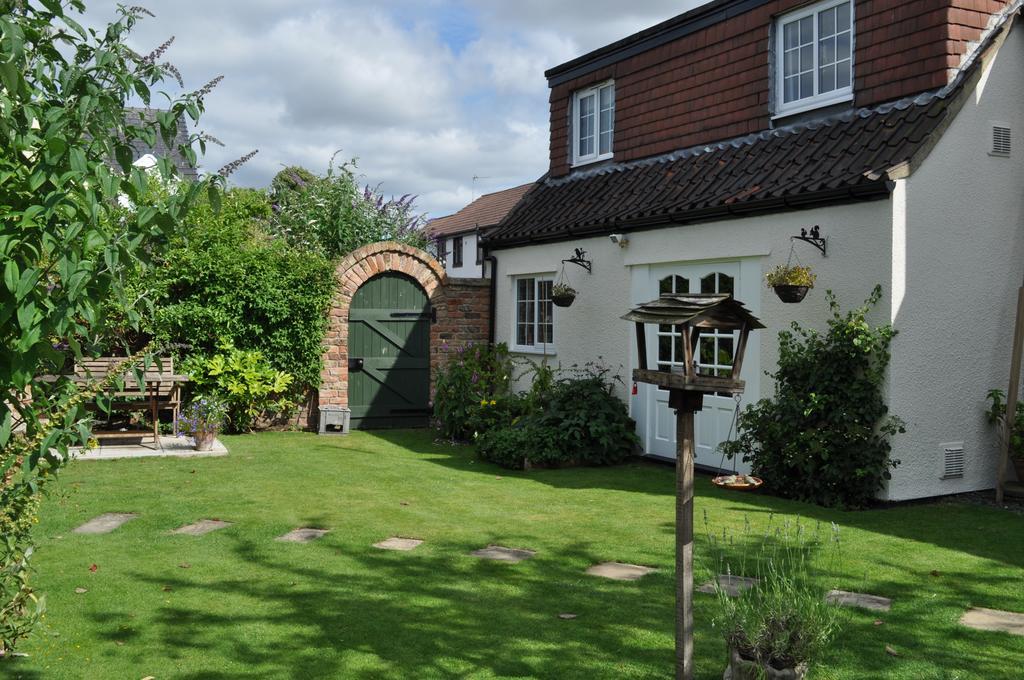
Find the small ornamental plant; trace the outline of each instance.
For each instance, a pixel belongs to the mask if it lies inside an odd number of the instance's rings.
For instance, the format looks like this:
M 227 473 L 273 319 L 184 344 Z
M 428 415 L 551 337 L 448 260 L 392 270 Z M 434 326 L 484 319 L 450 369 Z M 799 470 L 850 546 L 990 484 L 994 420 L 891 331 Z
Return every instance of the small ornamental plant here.
M 1024 401 L 1018 401 L 1010 433 L 1009 454 L 1014 460 L 1024 462 Z M 990 423 L 1005 426 L 1007 408 L 1005 391 L 994 389 L 989 392 L 987 396 L 992 405 L 986 415 Z
M 567 284 L 563 283 L 557 283 L 552 286 L 552 296 L 576 296 L 578 292 L 573 288 Z
M 810 267 L 799 265 L 795 266 L 777 265 L 768 272 L 765 277 L 767 287 L 773 288 L 777 286 L 795 286 L 813 288 L 816 280 L 816 276 L 813 272 Z
M 559 282 L 552 285 L 551 298 L 554 305 L 562 307 L 567 307 L 571 305 L 577 295 L 577 291 L 566 283 Z
M 184 409 L 179 422 L 183 433 L 192 436 L 195 441 L 195 449 L 201 451 L 210 450 L 214 440 L 223 427 L 227 416 L 227 404 L 223 399 L 215 395 L 196 396 Z
M 829 530 L 818 523 L 809 526 L 798 517 L 778 523 L 771 514 L 763 533 L 755 532 L 745 517 L 742 535 L 717 534 L 711 530 L 706 512 L 704 518 L 710 552 L 718 559 L 717 572 L 730 580 L 735 576 L 755 578 L 754 585 L 737 593 L 724 585 L 721 578 L 715 579 L 717 602 L 712 624 L 724 638 L 729 649 L 729 671 L 725 676 L 740 680 L 766 678 L 782 680 L 801 680 L 838 635 L 846 618 L 838 606 L 827 601 L 828 582 L 841 559 L 839 528 L 833 522 Z

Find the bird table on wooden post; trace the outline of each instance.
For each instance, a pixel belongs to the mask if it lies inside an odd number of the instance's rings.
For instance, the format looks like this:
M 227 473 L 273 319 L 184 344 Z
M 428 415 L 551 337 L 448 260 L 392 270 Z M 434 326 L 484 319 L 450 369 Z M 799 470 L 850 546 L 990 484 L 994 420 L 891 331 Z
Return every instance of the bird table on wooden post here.
M 676 506 L 676 679 L 691 680 L 693 676 L 693 577 L 692 572 L 693 538 L 694 430 L 694 413 L 702 409 L 704 393 L 741 394 L 745 383 L 739 379 L 748 338 L 751 330 L 764 328 L 763 324 L 730 295 L 714 294 L 664 294 L 659 299 L 640 305 L 621 318 L 636 323 L 638 366 L 633 372 L 633 381 L 653 384 L 669 390 L 669 406 L 675 410 L 677 419 Z M 678 326 L 682 340 L 685 360 L 683 368 L 670 371 L 651 370 L 647 365 L 646 324 Z M 698 360 L 701 336 L 715 332 L 731 332 L 738 336 L 731 369 L 709 369 L 703 372 Z

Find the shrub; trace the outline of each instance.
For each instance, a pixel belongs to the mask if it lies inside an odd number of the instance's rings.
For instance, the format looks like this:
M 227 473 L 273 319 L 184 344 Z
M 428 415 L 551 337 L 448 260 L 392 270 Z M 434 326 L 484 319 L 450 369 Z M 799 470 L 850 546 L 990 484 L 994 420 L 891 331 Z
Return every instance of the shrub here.
M 82 0 L 4 3 L 0 16 L 2 124 L 0 128 L 0 259 L 3 265 L 0 306 L 0 462 L 0 657 L 8 658 L 20 640 L 29 634 L 43 607 L 29 582 L 33 525 L 40 496 L 65 462 L 69 445 L 87 440 L 90 422 L 80 408 L 102 389 L 77 390 L 65 381 L 47 382 L 41 376 L 57 372 L 68 360 L 90 355 L 108 327 L 101 309 L 109 299 L 125 299 L 124 274 L 130 265 L 148 261 L 162 248 L 199 193 L 209 190 L 215 195 L 224 178 L 217 175 L 196 183 L 172 183 L 175 172 L 167 157 L 159 159 L 156 172 L 175 189 L 150 200 L 147 176 L 131 163 L 134 143 L 153 147 L 159 137 L 171 148 L 181 120 L 198 121 L 212 85 L 182 96 L 161 93 L 167 109 L 137 124 L 126 124 L 124 104 L 135 99 L 150 107 L 152 91 L 171 90 L 167 77 L 179 73 L 161 57 L 170 42 L 143 57 L 129 47 L 131 29 L 147 10 L 121 6 L 117 19 L 105 27 L 82 28 Z M 146 211 L 130 212 L 117 208 L 121 197 L 136 205 L 148 200 Z M 177 149 L 194 164 L 196 159 L 193 136 Z
M 478 455 L 483 459 L 511 469 L 523 469 L 532 466 L 553 466 L 573 462 L 560 447 L 562 439 L 558 431 L 550 427 L 542 426 L 534 421 L 521 421 L 512 425 L 487 431 L 480 435 L 476 443 Z
M 193 355 L 186 360 L 184 370 L 191 376 L 193 389 L 196 394 L 213 396 L 223 400 L 226 406 L 228 423 L 233 432 L 243 432 L 251 430 L 262 415 L 276 416 L 295 407 L 295 402 L 287 397 L 288 389 L 292 382 L 292 376 L 285 372 L 274 369 L 258 351 L 236 349 L 229 341 L 220 346 L 220 351 L 209 356 Z
M 521 468 L 525 466 L 570 464 L 603 465 L 619 463 L 631 455 L 639 443 L 634 423 L 628 415 L 625 405 L 613 394 L 614 381 L 610 378 L 611 369 L 593 364 L 575 369 L 547 384 L 543 370 L 537 374 L 542 387 L 526 402 L 529 406 L 524 415 L 510 427 L 485 433 L 478 443 L 478 453 L 483 458 L 507 467 Z
M 439 369 L 435 383 L 434 410 L 436 427 L 444 437 L 455 440 L 467 441 L 472 439 L 480 426 L 488 426 L 492 414 L 488 412 L 491 400 L 500 401 L 501 408 L 512 408 L 510 389 L 512 374 L 512 365 L 506 345 L 471 344 L 449 353 L 447 362 Z
M 270 203 L 265 191 L 236 188 L 225 192 L 219 213 L 205 200 L 194 211 L 186 225 L 162 257 L 158 267 L 137 274 L 132 284 L 136 298 L 152 300 L 152 309 L 144 323 L 145 339 L 152 338 L 162 345 L 185 348 L 183 353 L 206 355 L 214 353 L 223 340 L 261 353 L 271 366 L 294 376 L 293 391 L 298 392 L 320 385 L 323 345 L 327 324 L 327 310 L 335 287 L 333 265 L 325 257 L 302 251 L 266 234 L 259 226 L 270 217 Z
M 415 212 L 414 197 L 409 195 L 387 201 L 377 188 L 359 186 L 354 160 L 336 167 L 332 158 L 325 176 L 317 176 L 301 168 L 286 168 L 274 179 L 273 214 L 268 225 L 271 231 L 301 249 L 319 253 L 329 258 L 342 257 L 364 245 L 379 241 L 395 241 L 422 248 L 426 246 L 422 216 Z
M 858 508 L 869 504 L 899 461 L 891 458 L 891 435 L 904 431 L 902 419 L 889 414 L 883 395 L 884 375 L 890 359 L 889 347 L 895 332 L 890 325 L 872 326 L 865 317 L 882 296 L 878 285 L 864 305 L 843 315 L 831 290 L 826 294 L 832 316 L 824 333 L 792 323 L 792 330 L 780 332 L 778 370 L 773 374 L 776 394 L 749 407 L 738 418 L 738 438 L 722 445 L 725 453 L 752 463 L 753 474 L 764 478 L 766 490 L 778 495 L 835 507 Z

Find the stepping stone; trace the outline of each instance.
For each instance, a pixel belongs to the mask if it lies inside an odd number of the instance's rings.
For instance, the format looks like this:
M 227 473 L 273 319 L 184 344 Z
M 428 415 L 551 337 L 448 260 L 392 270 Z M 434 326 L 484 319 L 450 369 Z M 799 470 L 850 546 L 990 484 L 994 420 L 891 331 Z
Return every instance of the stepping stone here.
M 325 529 L 305 528 L 298 528 L 276 538 L 277 541 L 299 543 L 307 543 L 320 538 L 330 531 Z
M 193 536 L 201 536 L 211 532 L 231 526 L 231 522 L 217 520 L 203 519 L 192 524 L 186 525 L 172 531 L 173 534 L 183 534 Z
M 411 551 L 424 542 L 418 539 L 395 537 L 391 537 L 383 541 L 373 544 L 374 547 L 385 550 L 404 551 Z
M 607 562 L 592 566 L 585 571 L 588 574 L 621 581 L 634 581 L 639 579 L 648 574 L 656 571 L 656 569 L 638 565 L 614 562 Z
M 83 534 L 108 534 L 139 515 L 132 513 L 107 513 L 92 519 L 80 526 L 74 529 L 72 533 Z
M 1024 636 L 1024 614 L 1020 613 L 982 608 L 971 608 L 960 618 L 960 624 L 979 630 L 1004 632 L 1015 635 Z
M 531 550 L 510 548 L 496 545 L 489 545 L 488 547 L 471 552 L 470 555 L 484 559 L 516 563 L 533 557 L 537 553 Z
M 889 598 L 868 594 L 844 591 L 840 590 L 833 590 L 826 594 L 826 601 L 832 604 L 848 607 L 856 607 L 876 611 L 880 611 L 885 612 L 890 611 L 892 602 Z
M 718 586 L 730 597 L 737 597 L 743 591 L 754 587 L 759 581 L 755 578 L 746 577 L 731 575 L 719 575 L 717 578 Z M 697 588 L 698 592 L 712 594 L 716 593 L 715 581 L 709 581 Z

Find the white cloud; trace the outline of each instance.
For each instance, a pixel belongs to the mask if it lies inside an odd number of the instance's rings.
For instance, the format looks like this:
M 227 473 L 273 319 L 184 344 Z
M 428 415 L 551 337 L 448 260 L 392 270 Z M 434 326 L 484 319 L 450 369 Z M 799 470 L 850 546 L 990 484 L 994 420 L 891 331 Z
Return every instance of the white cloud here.
M 391 194 L 418 193 L 420 208 L 437 216 L 456 210 L 481 193 L 534 180 L 547 170 L 548 95 L 543 70 L 688 9 L 696 1 L 650 0 L 641 7 L 624 7 L 620 0 L 520 0 L 514 4 L 497 0 L 385 0 L 365 4 L 352 0 L 153 0 L 146 5 L 158 16 L 140 23 L 131 41 L 144 54 L 173 34 L 178 38 L 166 57 L 182 69 L 188 89 L 196 89 L 215 75 L 225 74 L 224 82 L 208 97 L 201 127 L 226 143 L 226 148 L 211 146 L 202 166 L 211 171 L 257 147 L 261 153 L 231 178 L 239 184 L 264 187 L 282 166 L 297 164 L 322 172 L 334 152 L 342 149 L 341 158 L 357 157 L 365 180 Z M 115 0 L 92 0 L 87 18 L 93 26 L 115 15 Z

